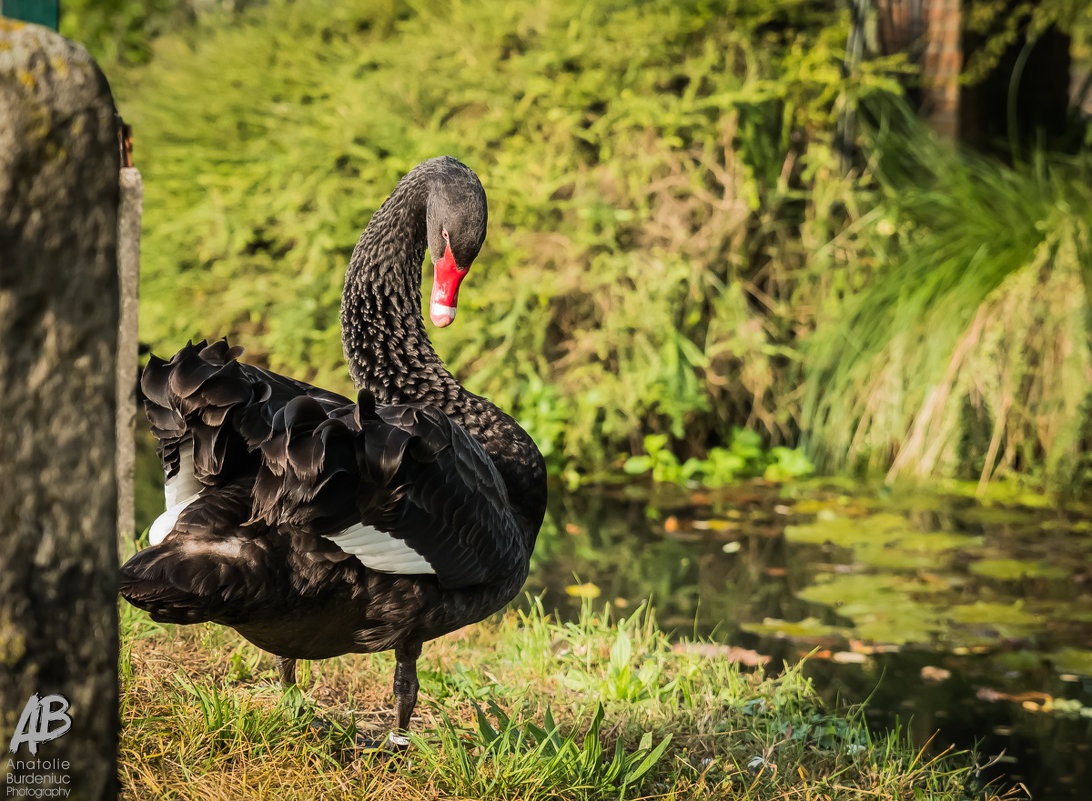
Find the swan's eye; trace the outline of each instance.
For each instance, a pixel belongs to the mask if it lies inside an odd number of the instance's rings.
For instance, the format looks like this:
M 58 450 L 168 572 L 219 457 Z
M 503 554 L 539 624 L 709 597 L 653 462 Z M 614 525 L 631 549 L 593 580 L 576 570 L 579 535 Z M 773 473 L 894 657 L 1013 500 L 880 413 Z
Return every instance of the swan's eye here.
M 442 229 L 442 235 L 445 240 L 449 240 L 449 236 L 448 232 L 445 227 L 445 229 Z

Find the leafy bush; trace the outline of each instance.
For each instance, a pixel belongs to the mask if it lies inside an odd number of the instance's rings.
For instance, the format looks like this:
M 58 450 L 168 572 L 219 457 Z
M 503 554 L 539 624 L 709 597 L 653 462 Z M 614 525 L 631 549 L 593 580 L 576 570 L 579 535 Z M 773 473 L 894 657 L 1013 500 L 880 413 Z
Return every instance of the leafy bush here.
M 59 29 L 63 35 L 84 45 L 101 64 L 140 64 L 149 61 L 154 40 L 168 30 L 191 24 L 199 18 L 205 18 L 206 24 L 227 22 L 233 14 L 252 4 L 254 0 L 65 0 L 60 5 Z
M 780 446 L 768 450 L 763 448 L 761 438 L 756 432 L 734 427 L 728 447 L 711 447 L 705 460 L 692 457 L 681 463 L 672 451 L 667 448 L 668 438 L 664 435 L 647 435 L 644 441 L 645 453 L 629 457 L 622 465 L 624 472 L 633 475 L 651 474 L 653 481 L 682 484 L 699 480 L 708 487 L 723 486 L 741 478 L 759 476 L 771 481 L 781 481 L 807 475 L 814 471 L 814 466 L 801 451 Z
M 1087 404 L 1068 376 L 1079 374 L 1088 349 L 1077 264 L 1088 235 L 1088 198 L 1067 171 L 1009 169 L 949 152 L 898 114 L 900 58 L 843 65 L 848 16 L 833 3 L 751 0 L 491 2 L 272 2 L 217 25 L 201 22 L 155 41 L 152 61 L 113 78 L 124 116 L 135 126 L 136 159 L 146 179 L 142 338 L 168 352 L 189 338 L 228 334 L 247 346 L 249 359 L 343 391 L 351 389 L 342 360 L 337 311 L 343 271 L 360 230 L 401 174 L 425 157 L 449 152 L 477 169 L 490 197 L 491 225 L 486 245 L 464 290 L 459 324 L 436 335 L 436 348 L 469 387 L 513 411 L 539 441 L 553 470 L 576 476 L 614 466 L 620 450 L 640 458 L 651 435 L 678 464 L 715 460 L 739 427 L 757 431 L 767 447 L 806 445 L 809 457 L 825 469 L 847 466 L 928 474 L 1039 474 L 1075 480 Z M 1000 325 L 1020 297 L 1036 304 L 1037 316 L 1010 341 Z M 840 142 L 835 133 L 843 110 L 863 108 L 860 142 Z M 919 444 L 931 437 L 923 411 L 945 422 L 938 454 Z M 987 340 L 971 335 L 981 315 L 997 323 Z M 871 159 L 846 173 L 846 153 L 856 149 Z M 941 379 L 961 390 L 929 394 Z M 893 120 L 899 125 L 891 142 L 880 135 Z

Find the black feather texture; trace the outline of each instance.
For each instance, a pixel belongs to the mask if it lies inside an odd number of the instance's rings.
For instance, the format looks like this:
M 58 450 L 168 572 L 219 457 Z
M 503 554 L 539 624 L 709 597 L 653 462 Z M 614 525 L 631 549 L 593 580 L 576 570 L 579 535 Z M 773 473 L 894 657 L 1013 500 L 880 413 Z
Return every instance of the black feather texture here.
M 505 605 L 522 587 L 545 507 L 545 468 L 534 442 L 507 414 L 459 386 L 430 346 L 420 312 L 421 263 L 434 220 L 450 231 L 468 264 L 479 251 L 485 228 L 485 196 L 475 175 L 452 158 L 425 161 L 403 179 L 366 228 L 349 264 L 341 312 L 345 352 L 359 391 L 356 401 L 238 361 L 243 349 L 221 342 L 188 344 L 167 362 L 152 355 L 141 381 L 145 407 L 173 497 L 185 495 L 166 522 L 166 538 L 134 556 L 122 569 L 121 594 L 157 619 L 184 623 L 211 620 L 235 627 L 252 642 L 285 658 L 312 658 L 393 648 L 401 655 L 417 653 L 422 642 L 480 619 Z M 351 545 L 357 535 L 369 538 L 366 548 Z

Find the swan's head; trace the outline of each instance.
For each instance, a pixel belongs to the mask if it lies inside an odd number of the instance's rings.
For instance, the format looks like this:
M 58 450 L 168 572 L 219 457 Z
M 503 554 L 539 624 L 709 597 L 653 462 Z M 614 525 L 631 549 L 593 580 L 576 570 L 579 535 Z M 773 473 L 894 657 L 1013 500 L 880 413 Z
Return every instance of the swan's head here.
M 430 254 L 434 265 L 434 277 L 429 306 L 430 318 L 437 327 L 444 327 L 455 319 L 460 284 L 480 250 L 485 237 L 487 216 L 486 197 L 480 182 L 474 172 L 453 158 L 441 157 L 430 162 L 435 169 L 430 188 L 426 221 Z

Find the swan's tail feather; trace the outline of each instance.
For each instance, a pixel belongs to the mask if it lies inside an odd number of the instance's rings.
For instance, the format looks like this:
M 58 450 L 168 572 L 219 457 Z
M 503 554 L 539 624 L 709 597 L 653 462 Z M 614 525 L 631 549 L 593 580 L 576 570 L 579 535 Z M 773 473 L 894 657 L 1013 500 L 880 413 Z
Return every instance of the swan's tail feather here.
M 213 620 L 216 610 L 205 593 L 200 589 L 209 585 L 214 568 L 207 566 L 204 577 L 194 564 L 181 565 L 177 560 L 177 549 L 171 544 L 162 544 L 144 549 L 129 560 L 121 569 L 120 593 L 131 604 L 149 613 L 154 621 L 184 624 Z
M 145 548 L 134 556 L 121 568 L 120 593 L 127 601 L 149 613 L 155 621 L 174 623 L 197 623 L 211 620 L 231 625 L 234 620 L 247 618 L 256 605 L 261 605 L 268 570 L 258 566 L 261 555 L 254 542 L 232 537 L 218 540 L 174 537 L 159 545 Z

